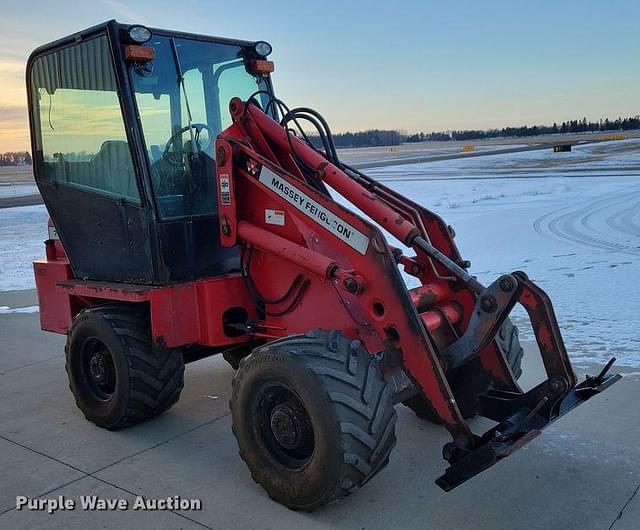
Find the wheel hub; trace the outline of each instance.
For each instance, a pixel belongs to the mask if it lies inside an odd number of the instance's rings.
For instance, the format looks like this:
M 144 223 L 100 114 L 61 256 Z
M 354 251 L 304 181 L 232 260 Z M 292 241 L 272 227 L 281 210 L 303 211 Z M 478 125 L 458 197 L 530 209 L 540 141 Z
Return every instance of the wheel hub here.
M 84 343 L 82 354 L 82 373 L 89 390 L 97 400 L 107 400 L 111 398 L 116 388 L 116 371 L 112 355 L 106 346 L 98 338 L 91 338 Z
M 89 366 L 91 375 L 98 384 L 103 385 L 107 382 L 108 378 L 108 372 L 107 370 L 105 356 L 103 352 L 98 352 L 91 357 Z
M 300 445 L 302 438 L 303 431 L 301 419 L 299 415 L 299 411 L 294 410 L 288 404 L 280 404 L 273 409 L 270 420 L 271 429 L 275 439 L 280 445 L 286 449 L 293 449 Z
M 314 452 L 314 432 L 311 419 L 299 397 L 293 393 L 287 385 L 276 383 L 268 383 L 257 393 L 259 397 L 254 403 L 256 418 L 255 426 L 256 432 L 273 458 L 289 469 L 299 469 L 307 463 Z

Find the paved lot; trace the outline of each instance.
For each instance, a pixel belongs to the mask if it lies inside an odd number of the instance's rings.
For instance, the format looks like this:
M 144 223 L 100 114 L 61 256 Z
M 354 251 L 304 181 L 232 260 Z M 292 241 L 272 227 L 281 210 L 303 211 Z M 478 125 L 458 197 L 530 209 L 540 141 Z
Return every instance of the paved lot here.
M 228 400 L 232 370 L 221 358 L 207 359 L 187 366 L 185 390 L 178 405 L 152 422 L 119 432 L 108 432 L 89 424 L 75 406 L 67 386 L 63 354 L 64 337 L 39 332 L 38 314 L 0 314 L 0 528 L 254 528 L 493 528 L 540 528 L 637 529 L 640 509 L 640 447 L 637 442 L 640 432 L 637 404 L 640 400 L 640 377 L 630 374 L 607 392 L 550 427 L 545 434 L 518 453 L 451 493 L 442 493 L 432 482 L 444 468 L 439 449 L 448 437 L 441 428 L 421 422 L 406 409 L 399 410 L 398 443 L 388 468 L 352 497 L 311 514 L 295 513 L 269 500 L 239 458 L 230 427 Z M 16 495 L 52 498 L 62 495 L 77 501 L 81 494 L 132 500 L 137 494 L 153 499 L 176 495 L 202 499 L 201 511 L 59 511 L 53 514 L 15 510 Z M 0 293 L 0 306 L 24 307 L 36 304 L 34 292 Z

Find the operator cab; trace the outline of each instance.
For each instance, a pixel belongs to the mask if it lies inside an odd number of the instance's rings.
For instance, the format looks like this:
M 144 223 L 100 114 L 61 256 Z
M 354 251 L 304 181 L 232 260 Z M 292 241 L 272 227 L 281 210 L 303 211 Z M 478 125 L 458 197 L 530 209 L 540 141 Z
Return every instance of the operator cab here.
M 238 250 L 219 246 L 215 152 L 215 137 L 232 123 L 228 108 L 229 101 L 235 96 L 245 99 L 258 92 L 256 99 L 263 104 L 273 89 L 267 72 L 256 72 L 255 62 L 263 62 L 271 47 L 263 42 L 238 41 L 125 25 L 111 21 L 39 48 L 31 56 L 26 67 L 35 179 L 67 255 L 75 278 L 162 285 L 230 272 L 239 268 Z

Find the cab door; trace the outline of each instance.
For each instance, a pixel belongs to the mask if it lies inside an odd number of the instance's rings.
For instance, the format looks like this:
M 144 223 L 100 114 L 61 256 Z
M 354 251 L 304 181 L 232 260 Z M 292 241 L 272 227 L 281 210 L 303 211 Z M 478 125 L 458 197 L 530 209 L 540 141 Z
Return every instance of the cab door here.
M 139 283 L 153 282 L 151 250 L 148 225 L 142 204 L 122 113 L 108 36 L 104 33 L 81 41 L 37 53 L 28 63 L 28 76 L 35 179 L 67 255 L 76 278 Z

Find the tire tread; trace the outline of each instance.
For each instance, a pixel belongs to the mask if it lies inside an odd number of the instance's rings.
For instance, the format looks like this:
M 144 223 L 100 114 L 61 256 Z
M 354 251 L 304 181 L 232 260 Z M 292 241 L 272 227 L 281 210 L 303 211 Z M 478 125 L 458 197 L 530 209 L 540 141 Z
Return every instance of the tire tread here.
M 393 387 L 384 380 L 374 357 L 368 354 L 360 342 L 347 338 L 338 331 L 314 330 L 308 334 L 279 340 L 259 347 L 241 361 L 233 383 L 234 390 L 230 405 L 233 411 L 235 397 L 241 384 L 245 370 L 250 369 L 250 361 L 253 357 L 277 351 L 294 356 L 302 363 L 302 368 L 310 371 L 317 376 L 337 416 L 343 451 L 343 465 L 332 491 L 327 492 L 323 499 L 311 505 L 303 506 L 277 498 L 292 509 L 310 511 L 321 505 L 335 501 L 352 493 L 384 468 L 396 443 L 395 431 L 396 415 L 393 398 Z M 271 496 L 268 480 L 263 480 L 262 473 L 251 470 L 253 479 L 264 487 Z M 244 450 L 240 447 L 240 456 L 248 465 Z M 237 428 L 234 424 L 234 434 Z
M 178 349 L 152 348 L 148 311 L 136 307 L 110 304 L 85 309 L 78 316 L 88 312 L 94 313 L 106 321 L 111 327 L 121 343 L 128 366 L 129 382 L 128 402 L 124 414 L 110 424 L 103 426 L 111 430 L 119 429 L 145 421 L 167 410 L 178 401 L 184 385 L 184 364 L 181 353 Z M 68 339 L 65 351 L 67 372 L 70 373 L 69 366 L 71 352 Z M 77 405 L 89 420 L 93 421 L 83 409 L 74 389 L 70 383 Z M 69 338 L 82 320 L 76 317 L 68 333 Z

